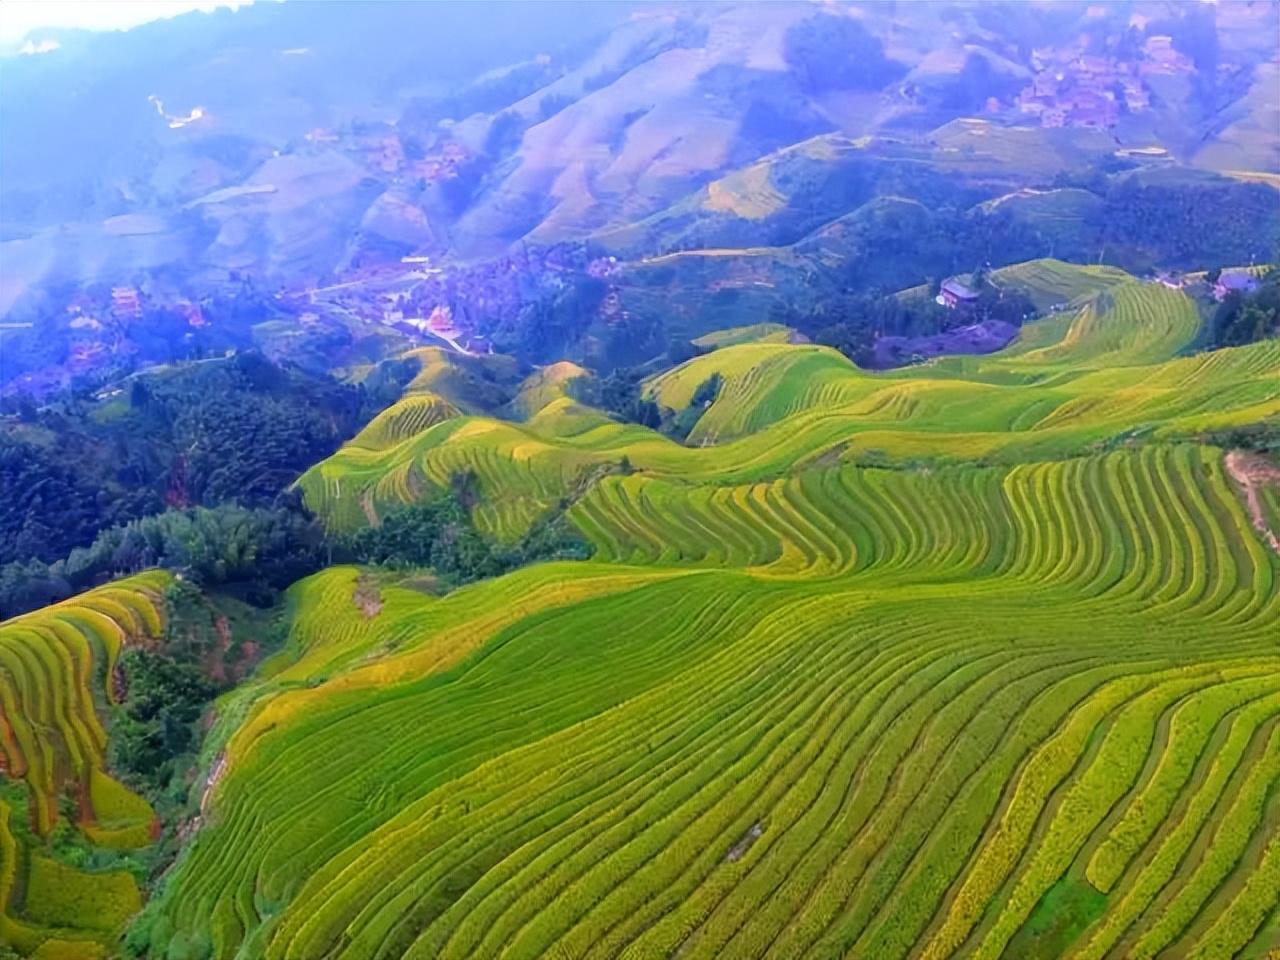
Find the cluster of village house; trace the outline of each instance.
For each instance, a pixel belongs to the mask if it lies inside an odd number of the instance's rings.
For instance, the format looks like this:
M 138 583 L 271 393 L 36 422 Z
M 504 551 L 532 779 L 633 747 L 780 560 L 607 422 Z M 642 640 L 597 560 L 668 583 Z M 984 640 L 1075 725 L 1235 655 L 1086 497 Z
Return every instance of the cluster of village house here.
M 1258 277 L 1249 272 L 1238 270 L 1221 272 L 1211 288 L 1213 299 L 1220 302 L 1232 293 L 1249 294 L 1256 290 L 1260 283 Z M 1199 281 L 1178 273 L 1160 272 L 1152 280 L 1172 289 L 1186 289 Z
M 362 155 L 369 164 L 385 174 L 404 176 L 411 180 L 422 180 L 430 184 L 456 177 L 460 167 L 471 157 L 465 147 L 455 141 L 446 142 L 434 153 L 413 161 L 407 158 L 401 139 L 395 132 L 382 132 L 377 134 L 353 138 L 346 144 Z M 315 128 L 304 136 L 308 142 L 321 145 L 331 145 L 344 143 L 345 138 L 336 131 L 326 128 Z
M 596 279 L 607 280 L 617 272 L 617 259 L 603 256 L 586 262 L 579 251 L 537 248 L 523 250 L 464 268 L 446 270 L 432 265 L 430 256 L 406 255 L 396 264 L 372 264 L 355 271 L 345 282 L 307 292 L 309 305 L 298 317 L 303 326 L 318 324 L 326 306 L 362 320 L 387 326 L 408 334 L 436 338 L 465 353 L 492 353 L 490 338 L 475 331 L 475 318 L 515 315 L 528 300 L 532 289 L 548 282 L 558 290 L 579 270 Z M 601 311 L 606 318 L 620 312 L 616 292 L 610 289 Z M 454 308 L 454 304 L 462 305 L 464 315 Z
M 297 311 L 297 321 L 304 327 L 320 325 L 322 316 L 332 311 L 369 323 L 384 325 L 414 336 L 435 338 L 465 353 L 493 353 L 489 338 L 475 331 L 469 316 L 456 316 L 451 304 L 465 304 L 469 315 L 486 316 L 513 314 L 526 302 L 531 282 L 565 283 L 564 277 L 582 271 L 594 278 L 608 281 L 618 270 L 617 260 L 609 256 L 586 261 L 579 252 L 554 249 L 528 249 L 463 269 L 446 271 L 433 265 L 427 255 L 412 255 L 363 267 L 329 287 L 278 293 L 281 308 Z M 135 285 L 117 285 L 106 295 L 81 291 L 66 306 L 69 327 L 86 335 L 73 344 L 70 362 L 73 369 L 92 366 L 109 347 L 105 340 L 142 318 L 152 300 Z M 162 307 L 183 317 L 192 329 L 209 325 L 199 303 L 179 297 L 165 299 Z M 610 291 L 603 313 L 617 312 L 616 292 Z
M 1232 293 L 1248 294 L 1258 289 L 1259 279 L 1251 273 L 1240 270 L 1222 271 L 1212 287 L 1213 298 L 1219 303 Z M 951 277 L 942 282 L 936 302 L 950 309 L 965 309 L 973 306 L 979 298 L 979 292 L 957 277 Z M 1190 285 L 1188 278 L 1180 274 L 1160 272 L 1152 280 L 1173 289 L 1184 289 Z
M 465 353 L 493 353 L 493 346 L 486 336 L 473 332 L 462 318 L 456 317 L 447 300 L 461 295 L 479 311 L 520 295 L 512 281 L 520 269 L 564 270 L 568 265 L 544 256 L 536 265 L 528 261 L 528 254 L 523 258 L 507 257 L 494 262 L 489 269 L 493 275 L 467 278 L 462 291 L 424 256 L 403 256 L 398 270 L 392 264 L 368 269 L 362 279 L 335 286 L 344 290 L 342 295 L 326 302 L 337 303 L 349 314 L 416 336 L 434 337 Z M 119 324 L 141 319 L 143 306 L 138 288 L 131 286 L 113 286 L 106 315 Z M 968 310 L 979 300 L 980 292 L 958 276 L 944 279 L 935 302 L 951 310 Z M 1258 288 L 1259 279 L 1247 270 L 1222 271 L 1212 288 L 1213 299 L 1220 301 L 1232 293 L 1248 294 Z M 102 331 L 104 324 L 94 316 L 95 304 L 83 293 L 74 298 L 66 308 L 72 330 Z M 72 366 L 92 364 L 106 346 L 94 339 L 74 345 L 70 359 Z M 208 325 L 199 304 L 180 298 L 168 306 L 182 314 L 193 329 Z M 596 279 L 608 279 L 618 270 L 615 258 L 598 258 L 587 263 L 585 272 Z M 1185 275 L 1161 271 L 1150 280 L 1177 290 L 1193 285 Z M 317 309 L 305 309 L 297 316 L 301 326 L 313 326 L 321 321 Z M 619 311 L 616 291 L 611 290 L 601 311 L 606 317 Z
M 112 330 L 117 334 L 126 326 L 142 319 L 144 307 L 144 296 L 135 285 L 120 285 L 111 287 L 108 297 L 94 297 L 83 291 L 75 295 L 65 307 L 69 328 L 88 336 L 72 343 L 67 365 L 73 370 L 85 369 L 93 366 L 108 353 L 111 347 L 103 338 L 105 330 L 110 337 Z M 166 309 L 175 311 L 184 318 L 190 327 L 199 328 L 207 325 L 207 321 L 199 304 L 183 298 L 179 298 L 165 304 Z
M 1174 47 L 1171 36 L 1148 36 L 1141 48 L 1141 59 L 1121 60 L 1114 56 L 1086 53 L 1083 41 L 1065 47 L 1033 50 L 1032 65 L 1036 72 L 1033 81 L 1017 97 L 1017 107 L 1022 113 L 1037 117 L 1043 127 L 1078 126 L 1104 128 L 1113 126 L 1119 121 L 1122 107 L 1129 113 L 1140 113 L 1152 106 L 1146 79 L 1153 76 L 1192 73 L 1193 65 L 1190 59 Z

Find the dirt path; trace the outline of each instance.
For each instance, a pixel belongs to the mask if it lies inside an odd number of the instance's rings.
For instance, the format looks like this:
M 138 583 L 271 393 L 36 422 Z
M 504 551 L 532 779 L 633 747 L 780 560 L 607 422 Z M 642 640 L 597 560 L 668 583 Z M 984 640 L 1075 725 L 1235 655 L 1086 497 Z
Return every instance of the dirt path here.
M 764 831 L 763 825 L 757 822 L 742 836 L 728 852 L 725 858 L 727 862 L 735 862 L 741 859 Z
M 363 511 L 370 526 L 375 527 L 380 526 L 380 520 L 378 516 L 372 500 L 372 489 L 363 492 L 359 497 L 359 502 L 360 506 Z
M 203 820 L 207 815 L 207 810 L 213 791 L 224 775 L 227 769 L 227 760 L 225 752 L 221 752 L 217 757 L 206 780 L 200 799 L 200 819 Z
M 1235 450 L 1227 453 L 1225 459 L 1226 470 L 1241 489 L 1253 526 L 1273 550 L 1280 555 L 1280 536 L 1268 526 L 1267 519 L 1263 511 L 1258 491 L 1260 487 L 1272 485 L 1280 486 L 1280 469 L 1261 456 L 1244 451 Z

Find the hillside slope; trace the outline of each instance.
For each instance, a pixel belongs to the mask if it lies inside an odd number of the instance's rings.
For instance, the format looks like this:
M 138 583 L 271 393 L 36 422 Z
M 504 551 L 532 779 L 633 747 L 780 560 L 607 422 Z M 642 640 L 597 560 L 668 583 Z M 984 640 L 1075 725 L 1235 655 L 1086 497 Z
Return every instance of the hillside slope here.
M 1280 415 L 1280 343 L 1182 357 L 1200 322 L 1182 294 L 1109 271 L 1041 262 L 1003 277 L 1073 303 L 991 358 L 952 358 L 889 374 L 863 373 L 826 348 L 770 342 L 724 346 L 650 382 L 652 394 L 678 406 L 714 371 L 723 383 L 698 425 L 709 445 L 687 447 L 555 396 L 526 423 L 453 416 L 391 446 L 345 450 L 302 480 L 309 503 L 341 526 L 354 496 L 380 510 L 463 468 L 477 472 L 485 506 L 515 524 L 519 500 L 550 507 L 589 469 L 597 476 L 566 513 L 596 550 L 591 562 L 539 564 L 435 598 L 401 575 L 334 567 L 295 586 L 291 643 L 247 693 L 206 824 L 140 922 L 157 953 L 178 942 L 214 957 L 736 956 L 967 957 L 1264 957 L 1277 941 L 1280 754 L 1280 560 L 1265 533 L 1275 490 L 1241 496 L 1238 460 L 1178 438 Z M 636 472 L 599 477 L 599 467 L 625 456 Z M 564 366 L 530 381 L 535 393 L 574 370 Z
M 359 16 L 337 7 L 312 16 L 286 6 L 183 16 L 119 34 L 48 34 L 46 54 L 6 58 L 9 81 L 0 93 L 0 192 L 6 213 L 0 249 L 11 265 L 0 288 L 0 313 L 29 306 L 45 288 L 194 274 L 206 285 L 246 270 L 274 284 L 304 283 L 416 252 L 453 260 L 499 256 L 516 244 L 550 245 L 589 238 L 629 257 L 690 247 L 784 245 L 876 196 L 903 194 L 926 201 L 949 184 L 971 190 L 970 204 L 1083 173 L 1121 150 L 1209 169 L 1275 173 L 1276 52 L 1257 40 L 1271 27 L 1267 3 L 1228 4 L 1212 9 L 1147 0 L 1126 8 L 977 3 L 887 5 L 760 3 L 550 5 L 541 15 L 518 3 L 494 4 L 479 18 L 464 4 L 363 4 Z M 1036 84 L 1064 72 L 1078 88 L 1040 95 Z M 1115 116 L 1098 117 L 1076 102 L 1126 103 Z M 1044 120 L 1057 108 L 1068 114 L 1064 124 Z M 83 97 L 79 77 L 100 78 Z
M 601 484 L 572 513 L 608 563 L 540 566 L 436 600 L 389 593 L 382 613 L 360 618 L 347 577 L 325 573 L 302 588 L 318 623 L 354 622 L 365 638 L 336 664 L 330 652 L 296 668 L 307 687 L 266 697 L 233 741 L 212 817 L 153 912 L 221 958 L 248 944 L 263 956 L 471 956 L 682 951 L 687 956 L 922 955 L 1152 955 L 1169 945 L 1214 956 L 1265 949 L 1274 903 L 1276 735 L 1280 561 L 1257 540 L 1213 450 L 1156 447 L 1058 463 L 917 473 L 829 467 L 771 483 L 732 487 L 631 478 Z M 323 631 L 298 649 L 336 640 Z
M 107 768 L 108 733 L 105 706 L 120 703 L 124 676 L 117 665 L 125 645 L 152 644 L 163 634 L 163 591 L 171 581 L 170 575 L 152 570 L 30 614 L 0 622 L 0 704 L 3 708 L 0 755 L 6 781 L 0 794 L 0 942 L 28 955 L 94 960 L 106 956 L 143 900 L 136 875 L 122 855 L 151 846 L 159 837 L 160 824 L 148 802 L 114 778 Z M 80 847 L 59 832 L 75 830 Z M 69 845 L 79 856 L 78 862 L 67 862 Z
M 475 471 L 486 500 L 504 503 L 512 512 L 493 530 L 511 537 L 574 490 L 583 474 L 626 461 L 644 473 L 687 480 L 729 482 L 774 478 L 801 465 L 826 462 L 1016 461 L 1075 455 L 1129 436 L 1178 437 L 1252 423 L 1280 414 L 1280 343 L 1270 341 L 1198 356 L 1176 356 L 1195 339 L 1201 325 L 1194 304 L 1180 292 L 1136 281 L 1117 270 L 1041 262 L 998 272 L 996 277 L 1048 303 L 1073 302 L 1076 307 L 1029 324 L 1007 350 L 985 357 L 953 357 L 891 372 L 862 371 L 831 348 L 777 342 L 729 346 L 691 360 L 652 382 L 648 389 L 660 404 L 681 411 L 701 384 L 718 374 L 723 382 L 717 397 L 693 426 L 688 447 L 635 424 L 623 424 L 569 401 L 554 403 L 526 423 L 476 416 L 447 420 L 378 450 L 349 446 L 308 471 L 299 482 L 309 506 L 335 529 L 350 529 L 448 482 L 454 472 Z

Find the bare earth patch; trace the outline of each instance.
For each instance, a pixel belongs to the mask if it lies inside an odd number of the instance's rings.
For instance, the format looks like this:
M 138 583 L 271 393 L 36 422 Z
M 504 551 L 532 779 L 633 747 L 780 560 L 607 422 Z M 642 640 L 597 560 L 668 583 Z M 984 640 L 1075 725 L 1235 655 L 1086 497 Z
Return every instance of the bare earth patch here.
M 1268 526 L 1258 493 L 1261 487 L 1273 485 L 1280 486 L 1280 469 L 1260 455 L 1238 450 L 1228 452 L 1225 458 L 1226 469 L 1241 490 L 1253 525 L 1274 552 L 1280 555 L 1280 536 Z
M 210 801 L 213 791 L 226 772 L 228 763 L 225 751 L 221 751 L 215 760 L 205 781 L 201 794 L 198 813 L 180 825 L 177 835 L 180 842 L 185 842 L 196 834 L 206 820 Z
M 358 580 L 353 595 L 353 600 L 365 619 L 370 620 L 377 616 L 383 606 L 383 600 L 379 589 L 372 579 L 362 575 Z
M 927 359 L 947 355 L 978 355 L 992 353 L 1008 345 L 1018 333 L 1018 327 L 1002 321 L 990 320 L 961 327 L 937 334 L 917 337 L 891 336 L 880 337 L 875 341 L 873 367 L 877 369 L 893 368 L 912 362 L 913 358 Z

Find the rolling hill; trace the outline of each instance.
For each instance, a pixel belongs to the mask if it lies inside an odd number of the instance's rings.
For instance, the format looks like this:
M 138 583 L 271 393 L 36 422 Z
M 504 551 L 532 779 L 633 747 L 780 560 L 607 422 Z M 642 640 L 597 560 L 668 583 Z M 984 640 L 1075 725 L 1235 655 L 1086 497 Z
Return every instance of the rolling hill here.
M 4 216 L 0 250 L 10 265 L 0 289 L 0 313 L 30 311 L 46 289 L 143 280 L 161 287 L 181 274 L 205 290 L 247 270 L 270 284 L 296 286 L 416 252 L 459 264 L 502 255 L 514 247 L 590 241 L 629 259 L 680 249 L 785 246 L 876 197 L 903 196 L 934 204 L 941 189 L 964 187 L 968 206 L 1024 189 L 1045 189 L 1135 149 L 1198 168 L 1274 174 L 1275 52 L 1257 41 L 1269 25 L 1265 3 L 1231 4 L 1209 12 L 1148 0 L 1127 13 L 1102 7 L 971 3 L 883 5 L 760 3 L 596 5 L 586 14 L 559 3 L 536 15 L 520 3 L 493 5 L 478 19 L 460 2 L 413 10 L 378 2 L 353 19 L 337 9 L 313 17 L 288 4 L 174 18 L 115 35 L 50 34 L 48 53 L 5 58 L 10 81 L 0 93 Z M 1047 123 L 1019 98 L 1044 73 L 1085 68 L 1108 76 L 1089 91 L 1115 102 L 1123 77 L 1134 103 L 1109 122 Z M 1187 53 L 1197 32 L 1214 38 L 1212 62 L 1198 63 Z M 77 82 L 85 74 L 100 78 L 82 99 Z M 1155 61 L 1142 44 L 1172 51 Z
M 695 423 L 687 447 L 636 425 L 621 424 L 568 398 L 560 398 L 524 422 L 472 415 L 445 419 L 378 451 L 351 445 L 309 470 L 299 482 L 308 504 L 335 529 L 351 529 L 432 489 L 443 489 L 454 472 L 475 471 L 486 501 L 504 504 L 509 516 L 493 520 L 488 530 L 509 539 L 576 489 L 582 476 L 626 461 L 645 474 L 702 482 L 730 483 L 774 478 L 800 466 L 822 462 L 1015 461 L 1076 455 L 1130 437 L 1181 438 L 1259 421 L 1279 414 L 1280 347 L 1274 340 L 1198 356 L 1178 356 L 1196 337 L 1201 323 L 1194 304 L 1180 292 L 1134 280 L 1116 269 L 1040 261 L 995 272 L 996 281 L 1020 288 L 1045 306 L 1070 303 L 1075 307 L 1027 325 L 1008 350 L 985 357 L 952 357 L 893 372 L 863 371 L 829 347 L 783 343 L 748 343 L 716 349 L 652 380 L 647 388 L 658 404 L 682 411 L 700 384 L 719 374 L 723 382 L 717 397 Z
M 708 379 L 718 384 L 685 445 L 587 406 L 566 387 L 585 372 L 562 362 L 520 381 L 508 360 L 424 351 L 405 396 L 298 483 L 308 504 L 336 530 L 357 529 L 474 471 L 477 525 L 508 541 L 555 511 L 591 545 L 592 560 L 539 563 L 441 595 L 419 571 L 331 566 L 289 590 L 287 638 L 254 676 L 222 697 L 196 781 L 200 821 L 128 933 L 129 950 L 146 957 L 828 956 L 923 957 L 1265 957 L 1277 941 L 1280 751 L 1280 556 L 1273 547 L 1277 497 L 1268 472 L 1197 439 L 1280 416 L 1280 343 L 1190 353 L 1202 321 L 1184 294 L 1110 269 L 1039 260 L 993 275 L 1062 310 L 1029 324 L 1005 351 L 874 373 L 769 326 L 745 330 L 643 385 L 661 405 L 687 409 Z M 40 811 L 65 783 L 98 785 L 80 827 L 95 844 L 148 829 L 136 796 L 132 818 L 103 813 L 125 801 L 101 762 L 112 691 L 103 685 L 120 631 L 153 635 L 162 574 L 147 574 L 0 626 L 17 685 L 5 698 L 8 770 L 23 770 L 36 830 L 0 844 L 4 876 L 28 879 L 5 921 L 25 954 L 99 957 L 139 898 L 129 875 L 95 872 L 92 892 L 39 850 Z M 101 920 L 72 930 L 33 891 L 57 886 Z
M 113 32 L 45 31 L 0 56 L 0 459 L 1 544 L 0 663 L 0 960 L 1280 960 L 1280 262 L 1278 1 L 1046 0 L 391 3 L 348 4 L 254 3 Z
M 148 802 L 111 776 L 106 763 L 108 732 L 102 716 L 104 704 L 116 704 L 122 696 L 118 660 L 125 645 L 154 643 L 163 632 L 163 591 L 170 581 L 169 574 L 153 571 L 103 587 L 34 613 L 0 622 L 0 700 L 4 718 L 0 748 L 5 780 L 0 796 L 0 941 L 25 955 L 91 960 L 107 956 L 143 899 L 136 876 L 117 854 L 148 847 L 159 838 L 160 823 Z M 68 803 L 72 821 L 97 863 L 89 864 L 82 848 L 79 863 L 50 852 L 43 842 L 59 829 Z

